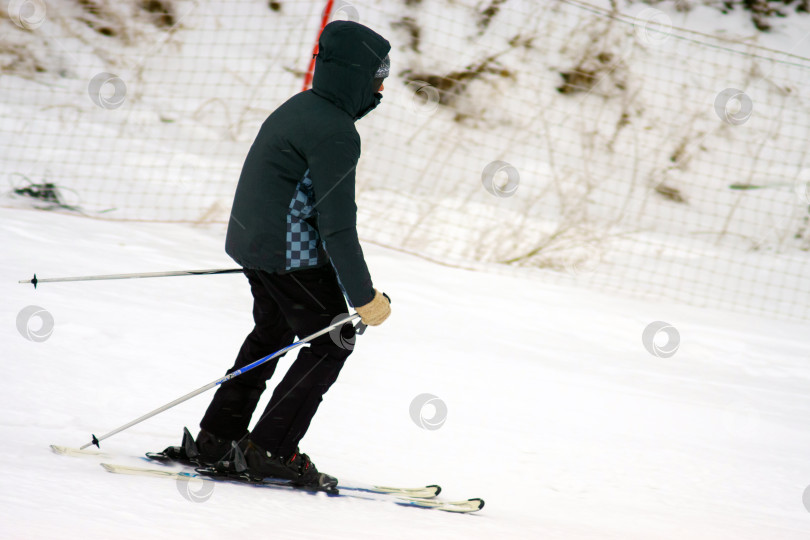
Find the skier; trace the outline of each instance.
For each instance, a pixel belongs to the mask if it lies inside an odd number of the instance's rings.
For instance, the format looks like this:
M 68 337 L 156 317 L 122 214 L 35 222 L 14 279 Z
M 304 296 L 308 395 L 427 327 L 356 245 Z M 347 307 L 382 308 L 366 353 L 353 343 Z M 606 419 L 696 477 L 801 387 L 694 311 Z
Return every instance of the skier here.
M 390 314 L 390 300 L 373 287 L 356 231 L 355 170 L 360 154 L 360 138 L 353 124 L 380 104 L 383 79 L 389 75 L 389 42 L 366 26 L 350 21 L 334 21 L 325 26 L 319 40 L 312 89 L 295 95 L 275 110 L 264 122 L 246 158 L 236 190 L 226 237 L 226 253 L 243 267 L 254 299 L 253 312 L 255 327 L 246 338 L 229 373 L 282 348 L 329 325 L 341 314 L 348 315 L 344 294 L 366 325 L 379 326 Z M 273 375 L 278 358 L 220 385 L 201 422 L 196 444 L 199 463 L 212 464 L 225 458 L 235 440 L 243 451 L 249 472 L 257 476 L 288 479 L 298 485 L 317 488 L 325 484 L 336 485 L 338 480 L 321 473 L 298 447 L 325 393 L 335 381 L 351 350 L 339 345 L 327 334 L 313 340 L 308 348 L 301 349 L 294 363 L 275 389 L 267 407 L 250 433 L 247 428 L 268 379 Z M 339 330 L 344 339 L 352 339 L 356 330 L 348 323 Z

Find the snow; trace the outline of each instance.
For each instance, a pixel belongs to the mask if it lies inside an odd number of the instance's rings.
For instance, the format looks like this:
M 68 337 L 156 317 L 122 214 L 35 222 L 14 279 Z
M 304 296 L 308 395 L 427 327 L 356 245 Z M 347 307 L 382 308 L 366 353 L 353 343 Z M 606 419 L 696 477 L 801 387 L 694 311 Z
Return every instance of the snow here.
M 424 2 L 407 8 L 424 23 L 423 55 L 409 57 L 404 34 L 390 30 L 390 21 L 403 14 L 386 1 L 362 3 L 360 18 L 393 39 L 398 65 L 430 71 L 438 58 L 460 68 L 509 37 L 513 25 L 550 29 L 534 52 L 504 56 L 505 66 L 520 68 L 520 79 L 472 89 L 483 104 L 505 94 L 518 98 L 482 113 L 486 122 L 454 137 L 452 114 L 417 111 L 401 84 L 386 85 L 385 105 L 361 123 L 365 151 L 358 170 L 361 239 L 376 284 L 393 298 L 392 319 L 363 335 L 301 445 L 320 468 L 344 480 L 406 486 L 440 483 L 448 499 L 483 497 L 487 504 L 479 514 L 462 516 L 365 501 L 216 484 L 209 500 L 191 503 L 171 480 L 111 475 L 99 468 L 100 459 L 56 456 L 49 444 L 76 446 L 223 375 L 251 327 L 249 288 L 241 275 L 226 275 L 26 285 L 21 278 L 234 267 L 223 251 L 225 227 L 93 220 L 59 213 L 0 207 L 0 337 L 5 380 L 0 397 L 0 538 L 353 538 L 734 539 L 810 539 L 810 478 L 808 418 L 810 403 L 807 252 L 788 248 L 797 204 L 789 190 L 756 192 L 743 200 L 724 186 L 732 180 L 763 182 L 790 176 L 805 163 L 777 154 L 751 164 L 747 135 L 767 133 L 777 103 L 794 106 L 788 140 L 804 151 L 808 116 L 800 97 L 764 99 L 771 87 L 752 88 L 760 118 L 715 142 L 715 157 L 695 157 L 693 175 L 669 173 L 694 196 L 688 211 L 667 201 L 627 199 L 645 210 L 648 230 L 604 244 L 570 242 L 577 257 L 563 264 L 567 272 L 462 262 L 469 270 L 441 265 L 368 242 L 418 246 L 425 257 L 471 247 L 479 259 L 499 258 L 555 230 L 563 216 L 555 201 L 521 196 L 553 189 L 531 181 L 556 175 L 587 179 L 578 138 L 564 137 L 563 122 L 580 104 L 605 126 L 619 112 L 596 103 L 560 101 L 554 86 L 579 49 L 560 47 L 580 17 L 565 4 L 538 11 L 530 2 L 510 2 L 486 35 L 468 39 L 474 2 Z M 277 103 L 301 86 L 297 70 L 310 52 L 320 5 L 285 1 L 282 19 L 267 11 L 265 2 L 242 2 L 236 10 L 230 2 L 180 3 L 183 26 L 163 47 L 162 33 L 132 22 L 134 47 L 107 40 L 103 51 L 68 9 L 53 9 L 41 32 L 55 39 L 50 49 L 28 42 L 54 83 L 5 76 L 0 114 L 8 141 L 0 155 L 7 183 L 15 186 L 20 174 L 56 181 L 89 212 L 119 207 L 107 217 L 225 220 L 239 167 L 258 125 Z M 775 17 L 769 34 L 754 31 L 748 12 L 695 7 L 687 14 L 660 2 L 674 25 L 809 56 L 810 16 Z M 212 393 L 200 396 L 101 443 L 113 462 L 143 466 L 136 456 L 179 442 L 183 425 L 195 432 Z M 740 83 L 723 55 L 675 74 L 691 84 L 690 103 L 716 123 L 711 103 L 716 90 Z M 673 140 L 684 135 L 667 102 L 673 95 L 665 76 L 643 78 L 649 98 L 645 122 Z M 108 68 L 127 80 L 131 99 L 118 111 L 97 109 L 86 97 L 89 77 Z M 495 201 L 478 185 L 482 166 L 495 159 L 506 159 L 523 173 L 519 196 Z M 558 153 L 553 169 L 536 152 L 542 137 L 519 144 L 514 134 L 530 137 L 536 118 L 520 108 L 535 99 L 544 104 Z M 447 420 L 436 430 L 421 429 L 410 417 L 411 402 L 423 393 L 437 396 L 447 406 Z M 658 320 L 674 326 L 681 340 L 671 358 L 653 356 L 641 342 L 644 329 Z M 29 306 L 39 306 L 54 318 L 53 332 L 45 341 L 29 341 L 17 329 L 17 318 Z M 595 193 L 589 216 L 603 220 L 624 203 L 622 188 Z M 716 230 L 736 204 L 740 238 L 683 237 L 683 230 Z M 628 165 L 626 154 L 594 154 L 604 184 Z M 405 227 L 425 216 L 425 202 L 440 231 L 453 226 L 456 234 L 439 237 Z M 801 88 L 803 69 L 780 66 L 774 78 Z M 655 57 L 635 56 L 632 73 L 655 65 Z M 394 168 L 403 174 L 380 187 L 377 177 Z M 276 40 L 265 31 L 268 19 L 286 31 Z M 453 175 L 473 178 L 467 198 Z M 566 194 L 585 198 L 583 185 L 565 185 Z M 378 215 L 403 227 L 376 228 Z M 778 247 L 751 251 L 748 239 Z M 768 316 L 803 318 L 806 322 L 776 321 Z M 628 14 L 648 6 L 619 4 Z M 497 232 L 509 240 L 487 245 Z M 293 359 L 281 360 L 279 376 Z M 711 304 L 713 309 L 678 302 Z
M 517 260 L 519 264 L 564 269 L 590 258 L 586 272 L 577 272 L 577 285 L 795 320 L 810 320 L 809 241 L 807 199 L 790 186 L 805 173 L 810 108 L 801 90 L 810 76 L 810 63 L 798 57 L 756 49 L 760 45 L 808 57 L 810 16 L 801 12 L 771 19 L 773 31 L 758 32 L 742 8 L 723 15 L 719 9 L 666 2 L 616 2 L 625 17 L 612 23 L 589 8 L 562 1 L 538 10 L 535 2 L 510 0 L 480 34 L 482 1 L 412 2 L 354 1 L 359 19 L 391 39 L 393 70 L 381 107 L 358 123 L 364 150 L 357 171 L 358 220 L 362 238 L 433 258 L 453 257 L 486 261 Z M 277 105 L 301 88 L 301 71 L 309 62 L 322 2 L 287 2 L 275 13 L 262 0 L 176 2 L 179 27 L 170 35 L 138 16 L 127 17 L 129 2 L 104 2 L 110 18 L 123 21 L 129 39 L 107 39 L 79 20 L 87 11 L 69 1 L 56 2 L 37 32 L 22 32 L 9 21 L 0 26 L 46 69 L 44 73 L 4 77 L 0 117 L 9 142 L 0 148 L 0 183 L 4 190 L 49 179 L 61 186 L 69 201 L 92 215 L 113 219 L 226 222 L 239 168 L 261 122 Z M 494 53 L 511 76 L 487 76 L 473 83 L 453 107 L 419 106 L 403 73 L 446 74 L 480 62 Z M 604 52 L 619 61 L 594 92 L 560 95 L 561 74 Z M 725 88 L 743 88 L 753 101 L 755 113 L 744 126 L 724 125 L 715 109 L 715 98 Z M 512 199 L 495 198 L 481 188 L 481 172 L 496 159 L 510 163 L 520 174 L 520 187 Z M 88 98 L 88 81 L 101 72 L 115 73 L 124 81 L 128 96 L 119 109 L 101 109 Z M 659 43 L 639 38 L 631 16 L 657 9 L 672 22 L 673 34 Z M 407 15 L 422 29 L 420 53 L 411 50 L 409 32 L 391 26 Z M 654 185 L 677 190 L 686 202 L 678 203 L 654 193 Z M 768 189 L 745 191 L 729 189 L 731 183 L 771 185 Z M 516 34 L 534 37 L 531 47 L 508 45 Z M 566 271 L 556 273 L 560 284 L 572 281 Z M 681 31 L 680 27 L 709 33 L 703 36 Z M 17 203 L 1 196 L 3 206 Z
M 240 275 L 204 276 L 70 283 L 17 284 L 35 271 L 39 277 L 233 266 L 223 251 L 224 227 L 195 228 L 174 224 L 105 222 L 55 213 L 0 208 L 2 342 L 6 383 L 0 396 L 0 458 L 6 465 L 0 479 L 0 538 L 216 538 L 248 536 L 287 538 L 438 538 L 683 539 L 808 539 L 810 518 L 801 498 L 810 481 L 806 419 L 810 411 L 810 341 L 807 325 L 661 302 L 646 302 L 549 283 L 539 273 L 490 267 L 472 271 L 438 265 L 368 243 L 364 248 L 376 284 L 394 299 L 391 320 L 363 334 L 337 383 L 327 395 L 302 446 L 320 468 L 343 479 L 395 485 L 441 484 L 448 499 L 483 497 L 487 504 L 478 515 L 454 515 L 379 503 L 217 484 L 209 500 L 197 504 L 182 497 L 174 480 L 110 475 L 98 466 L 100 459 L 63 457 L 49 452 L 48 444 L 77 446 L 222 375 L 252 324 L 248 285 Z M 179 442 L 182 425 L 195 432 L 211 393 L 194 399 L 101 443 L 114 462 L 136 464 L 135 456 Z M 655 320 L 671 323 L 680 333 L 680 347 L 670 359 L 653 356 L 642 345 L 642 330 Z M 423 392 L 438 396 L 448 407 L 447 421 L 437 430 L 420 429 L 409 417 L 410 402 Z M 14 325 L 18 313 L 28 305 L 41 306 L 55 318 L 53 334 L 41 343 L 24 339 Z

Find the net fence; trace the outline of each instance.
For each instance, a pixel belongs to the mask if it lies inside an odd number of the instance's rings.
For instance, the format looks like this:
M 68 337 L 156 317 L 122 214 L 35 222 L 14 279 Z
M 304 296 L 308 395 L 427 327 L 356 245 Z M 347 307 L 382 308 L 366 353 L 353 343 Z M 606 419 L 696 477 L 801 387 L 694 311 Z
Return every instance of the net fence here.
M 0 28 L 0 132 L 5 141 L 0 156 L 7 194 L 1 205 L 54 207 L 31 196 L 32 186 L 49 182 L 59 187 L 61 209 L 104 219 L 228 223 L 232 196 L 245 154 L 266 115 L 301 88 L 323 17 L 353 19 L 378 31 L 392 42 L 392 70 L 381 106 L 357 124 L 364 146 L 356 175 L 360 238 L 453 264 L 475 261 L 538 269 L 538 277 L 635 295 L 800 320 L 810 319 L 810 161 L 807 156 L 810 127 L 810 103 L 800 90 L 810 81 L 810 62 L 797 51 L 780 52 L 675 28 L 666 13 L 644 4 L 632 4 L 621 12 L 571 0 L 546 2 L 449 0 L 268 2 L 256 0 L 172 2 L 32 1 L 8 3 Z

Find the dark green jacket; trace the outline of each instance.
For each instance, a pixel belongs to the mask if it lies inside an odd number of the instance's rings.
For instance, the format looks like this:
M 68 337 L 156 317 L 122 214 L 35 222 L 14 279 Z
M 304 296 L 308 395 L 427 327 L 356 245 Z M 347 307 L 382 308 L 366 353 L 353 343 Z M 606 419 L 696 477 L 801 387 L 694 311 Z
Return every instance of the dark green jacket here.
M 351 305 L 359 306 L 370 302 L 374 294 L 372 283 L 359 242 L 356 227 L 355 170 L 361 152 L 359 135 L 353 123 L 378 105 L 382 95 L 373 91 L 373 75 L 391 48 L 389 42 L 366 27 L 350 21 L 334 21 L 325 27 L 320 38 L 312 89 L 293 96 L 272 113 L 263 124 L 246 158 L 236 191 L 226 238 L 226 251 L 237 263 L 246 268 L 282 273 L 332 263 Z

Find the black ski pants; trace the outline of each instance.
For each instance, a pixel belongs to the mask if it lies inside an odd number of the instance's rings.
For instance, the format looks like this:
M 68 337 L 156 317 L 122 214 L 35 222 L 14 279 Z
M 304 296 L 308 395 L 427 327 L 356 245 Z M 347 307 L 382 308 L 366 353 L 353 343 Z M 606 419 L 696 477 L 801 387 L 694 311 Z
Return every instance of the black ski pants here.
M 253 313 L 255 327 L 245 340 L 229 373 L 245 366 L 294 342 L 296 336 L 300 339 L 327 327 L 339 314 L 348 315 L 347 306 L 331 263 L 319 267 L 299 270 L 285 274 L 269 273 L 258 270 L 245 270 L 254 300 Z M 354 341 L 354 327 L 347 323 L 341 330 L 343 340 L 333 338 L 328 333 L 297 349 L 298 357 L 276 387 L 266 408 L 250 434 L 250 438 L 266 450 L 276 455 L 291 456 L 309 427 L 323 396 L 334 382 L 351 351 L 351 346 L 340 346 L 336 342 Z M 248 425 L 268 380 L 272 377 L 278 361 L 278 357 L 220 385 L 200 424 L 201 428 L 221 438 L 240 441 L 248 434 Z

